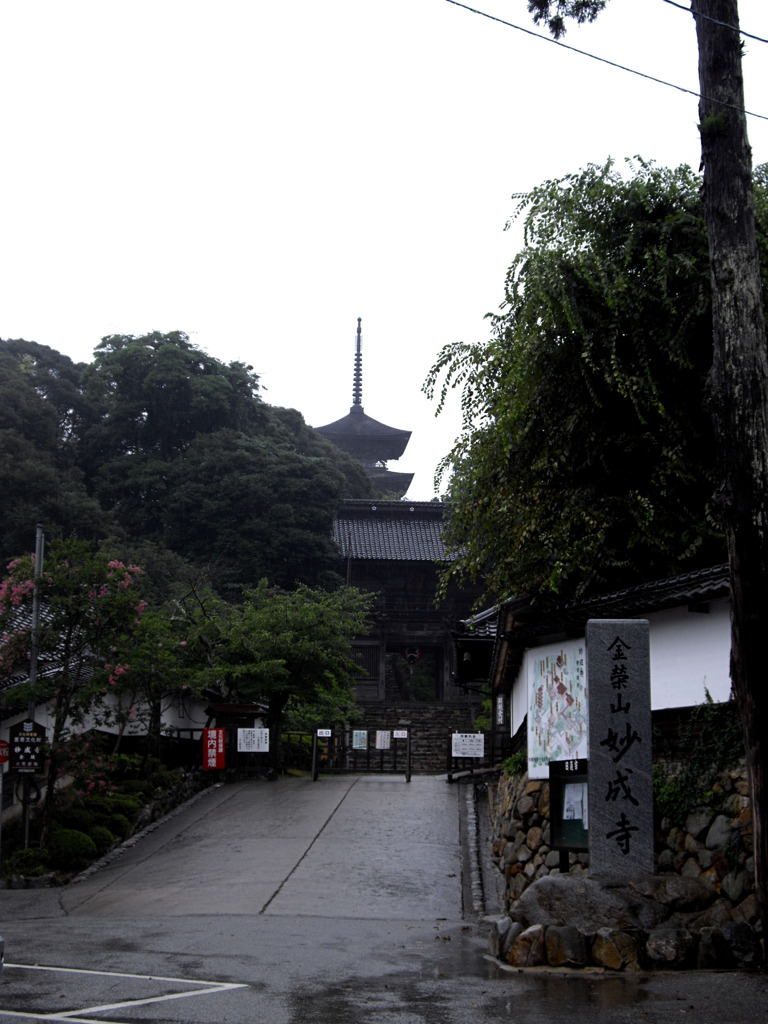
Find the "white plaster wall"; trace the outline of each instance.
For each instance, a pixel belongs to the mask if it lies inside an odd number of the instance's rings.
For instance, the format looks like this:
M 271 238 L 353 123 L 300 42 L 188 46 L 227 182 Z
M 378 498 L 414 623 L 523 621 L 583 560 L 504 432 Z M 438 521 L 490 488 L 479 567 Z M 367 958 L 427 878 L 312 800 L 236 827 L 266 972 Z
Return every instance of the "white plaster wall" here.
M 684 607 L 647 615 L 650 627 L 651 697 L 652 709 L 692 706 L 704 702 L 707 689 L 716 703 L 730 699 L 731 687 L 729 673 L 730 649 L 730 608 L 728 599 L 710 602 L 709 613 L 690 612 Z
M 693 706 L 705 702 L 707 690 L 715 702 L 729 701 L 731 690 L 729 672 L 730 650 L 730 608 L 728 598 L 709 603 L 709 613 L 691 612 L 683 607 L 646 615 L 650 628 L 651 709 Z M 528 696 L 529 658 L 536 656 L 534 647 L 525 654 L 511 693 L 511 735 L 515 734 L 527 714 Z

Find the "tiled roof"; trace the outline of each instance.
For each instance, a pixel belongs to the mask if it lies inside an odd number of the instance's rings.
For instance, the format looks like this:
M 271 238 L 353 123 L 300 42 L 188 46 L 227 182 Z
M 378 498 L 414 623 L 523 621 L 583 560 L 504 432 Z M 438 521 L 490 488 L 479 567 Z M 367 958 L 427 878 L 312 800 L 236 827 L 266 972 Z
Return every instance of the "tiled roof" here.
M 445 562 L 449 560 L 443 537 L 445 526 L 443 519 L 443 507 L 439 502 L 361 501 L 344 501 L 333 524 L 333 536 L 344 557 L 355 559 Z
M 353 405 L 348 415 L 332 423 L 314 428 L 325 438 L 356 458 L 388 461 L 398 459 L 403 453 L 411 436 L 410 431 L 388 426 L 365 414 L 361 406 Z
M 727 565 L 719 565 L 642 584 L 568 604 L 537 602 L 529 595 L 508 601 L 502 606 L 503 612 L 511 611 L 515 620 L 515 634 L 522 639 L 562 630 L 578 631 L 582 629 L 590 618 L 617 618 L 638 616 L 677 606 L 694 605 L 727 596 L 729 592 L 729 570 Z M 500 619 L 499 606 L 485 610 L 472 618 L 458 622 L 457 634 L 463 637 L 471 636 L 480 639 L 491 639 L 497 634 Z

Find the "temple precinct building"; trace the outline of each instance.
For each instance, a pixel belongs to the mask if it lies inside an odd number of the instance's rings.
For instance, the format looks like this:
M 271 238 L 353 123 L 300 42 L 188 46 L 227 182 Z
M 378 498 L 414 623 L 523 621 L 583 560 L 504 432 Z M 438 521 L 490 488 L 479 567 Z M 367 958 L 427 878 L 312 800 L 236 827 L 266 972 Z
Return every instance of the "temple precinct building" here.
M 388 463 L 401 457 L 412 433 L 388 426 L 366 415 L 362 406 L 362 347 L 361 322 L 358 318 L 354 368 L 353 403 L 348 415 L 316 430 L 365 465 L 378 497 L 365 500 L 348 500 L 341 502 L 333 524 L 333 534 L 341 555 L 347 584 L 376 594 L 373 630 L 353 645 L 354 656 L 361 668 L 356 687 L 358 704 L 367 725 L 373 728 L 407 722 L 423 733 L 432 731 L 431 750 L 421 767 L 438 768 L 443 765 L 443 739 L 452 728 L 461 731 L 471 730 L 481 695 L 457 684 L 451 630 L 456 621 L 468 615 L 476 595 L 452 588 L 436 608 L 439 574 L 449 557 L 444 539 L 446 506 L 438 500 L 414 502 L 403 499 L 413 475 L 389 470 Z

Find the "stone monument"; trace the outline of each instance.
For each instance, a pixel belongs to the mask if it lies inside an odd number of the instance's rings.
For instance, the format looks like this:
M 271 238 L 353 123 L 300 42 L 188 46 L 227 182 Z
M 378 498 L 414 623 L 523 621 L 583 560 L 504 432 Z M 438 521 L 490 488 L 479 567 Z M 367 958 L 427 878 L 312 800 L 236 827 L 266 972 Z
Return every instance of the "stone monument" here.
M 624 878 L 654 873 L 654 856 L 649 631 L 647 620 L 606 620 L 589 620 L 586 631 L 589 731 L 588 827 L 590 875 Z

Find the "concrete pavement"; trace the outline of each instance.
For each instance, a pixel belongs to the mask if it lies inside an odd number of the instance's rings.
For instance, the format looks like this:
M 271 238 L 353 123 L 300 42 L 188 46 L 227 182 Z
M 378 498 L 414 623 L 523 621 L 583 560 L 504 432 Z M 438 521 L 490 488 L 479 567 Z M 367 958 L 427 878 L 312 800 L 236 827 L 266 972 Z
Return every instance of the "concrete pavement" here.
M 683 1015 L 697 1024 L 767 1024 L 768 983 L 764 975 L 708 974 L 605 975 L 592 971 L 508 971 L 486 957 L 488 927 L 462 894 L 468 866 L 459 837 L 463 789 L 433 777 L 415 776 L 409 785 L 400 777 L 368 776 L 244 783 L 208 790 L 83 881 L 61 889 L 0 892 L 0 931 L 6 939 L 7 965 L 0 983 L 0 1024 L 52 1020 L 100 1024 L 406 1024 L 546 1024 L 561 1022 L 664 1024 Z
M 287 779 L 271 784 L 241 783 L 207 792 L 182 816 L 176 817 L 103 869 L 62 891 L 62 905 L 70 915 L 138 917 L 162 907 L 165 915 L 220 914 L 316 915 L 339 918 L 400 919 L 460 918 L 462 914 L 458 790 L 431 776 L 419 776 L 407 785 L 402 777 L 360 776 L 328 776 L 313 783 L 307 779 Z

